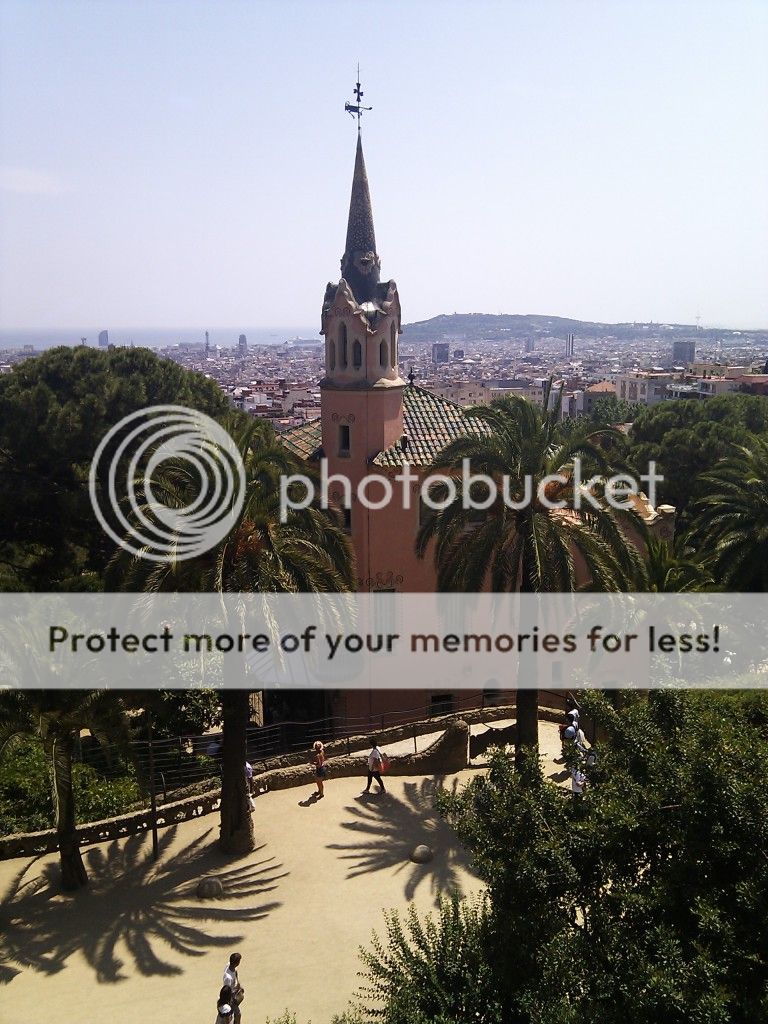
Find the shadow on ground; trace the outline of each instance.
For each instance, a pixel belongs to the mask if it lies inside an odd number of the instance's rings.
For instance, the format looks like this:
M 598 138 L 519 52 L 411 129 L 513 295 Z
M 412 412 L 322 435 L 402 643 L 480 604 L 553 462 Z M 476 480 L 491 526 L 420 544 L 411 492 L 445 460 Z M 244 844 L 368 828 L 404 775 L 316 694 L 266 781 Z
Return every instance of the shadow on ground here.
M 474 760 L 482 755 L 487 754 L 488 750 L 495 747 L 503 750 L 508 746 L 513 746 L 516 739 L 516 723 L 502 728 L 487 727 L 484 732 L 470 735 L 469 744 L 470 760 Z
M 438 789 L 443 788 L 443 778 L 437 778 L 405 783 L 403 800 L 389 792 L 382 794 L 374 793 L 359 797 L 356 805 L 344 809 L 350 817 L 341 826 L 360 837 L 341 844 L 330 844 L 328 848 L 339 852 L 342 859 L 350 862 L 347 877 L 352 878 L 370 872 L 395 869 L 405 874 L 405 897 L 411 901 L 420 885 L 428 885 L 436 903 L 440 895 L 460 890 L 459 870 L 471 870 L 468 857 L 451 828 L 443 821 L 435 808 L 435 796 Z M 413 848 L 419 844 L 426 844 L 434 850 L 434 859 L 428 864 L 415 864 L 409 859 Z M 453 778 L 451 790 L 456 791 L 459 781 Z
M 285 874 L 273 857 L 258 858 L 261 846 L 236 867 L 211 842 L 211 829 L 174 854 L 167 853 L 177 833 L 174 826 L 161 833 L 158 863 L 152 860 L 150 838 L 146 833 L 87 850 L 85 860 L 90 884 L 72 895 L 58 893 L 58 866 L 47 865 L 39 876 L 24 881 L 36 861 L 30 862 L 16 875 L 0 903 L 0 983 L 9 983 L 23 968 L 51 974 L 65 968 L 67 958 L 80 951 L 101 983 L 117 982 L 136 972 L 145 976 L 181 974 L 183 968 L 162 958 L 169 951 L 188 957 L 202 956 L 211 948 L 230 947 L 243 939 L 242 924 L 262 919 L 281 904 L 273 901 L 242 905 L 244 900 L 259 900 L 276 889 Z M 223 884 L 223 896 L 201 902 L 195 893 L 199 879 L 214 874 Z M 133 961 L 127 973 L 116 949 L 120 942 Z M 206 923 L 232 925 L 223 935 L 218 927 L 215 935 L 202 926 Z

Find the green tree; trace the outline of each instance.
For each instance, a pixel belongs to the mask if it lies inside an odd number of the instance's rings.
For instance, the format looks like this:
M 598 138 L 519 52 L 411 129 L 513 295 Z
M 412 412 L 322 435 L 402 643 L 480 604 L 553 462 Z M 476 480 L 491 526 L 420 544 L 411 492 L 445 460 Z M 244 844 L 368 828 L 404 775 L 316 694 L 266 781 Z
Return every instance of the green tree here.
M 642 574 L 642 557 L 631 537 L 643 536 L 643 523 L 630 511 L 612 508 L 593 486 L 596 508 L 579 492 L 575 460 L 581 460 L 585 469 L 607 477 L 615 471 L 605 454 L 605 445 L 621 443 L 621 435 L 611 428 L 563 439 L 559 424 L 559 402 L 549 411 L 516 396 L 467 410 L 479 429 L 448 444 L 429 469 L 453 477 L 457 483 L 455 498 L 424 521 L 417 536 L 417 553 L 424 558 L 432 542 L 440 591 L 517 591 L 530 594 L 573 591 L 589 582 L 595 589 L 609 591 L 626 590 L 630 582 Z M 517 692 L 517 750 L 538 744 L 538 689 L 530 686 Z M 497 499 L 480 515 L 462 499 L 461 476 L 463 460 L 468 460 L 472 473 L 493 478 Z M 521 660 L 519 678 L 535 679 L 535 659 Z M 472 497 L 478 503 L 489 497 L 486 484 L 473 484 Z M 441 503 L 446 501 L 446 485 L 435 485 L 434 498 Z M 506 480 L 511 501 L 506 501 L 503 488 Z M 584 563 L 580 579 L 576 563 L 579 559 Z M 550 507 L 556 501 L 563 503 L 561 508 Z
M 263 422 L 234 418 L 227 423 L 244 462 L 246 478 L 245 499 L 229 533 L 218 544 L 197 558 L 159 563 L 118 552 L 109 568 L 108 581 L 126 590 L 150 592 L 290 593 L 350 591 L 356 586 L 352 550 L 334 512 L 314 506 L 289 511 L 284 523 L 281 516 L 279 478 L 300 471 L 296 460 L 277 441 L 271 428 Z M 254 839 L 244 766 L 246 758 L 246 730 L 249 719 L 249 691 L 225 688 L 221 696 L 224 745 L 222 760 L 221 847 L 227 852 L 242 853 L 254 848 Z M 212 482 L 189 472 L 184 464 L 170 458 L 161 467 L 151 487 L 158 499 L 170 508 L 185 508 Z
M 429 941 L 410 941 L 408 934 L 391 934 L 386 958 L 374 978 L 386 973 L 394 982 L 383 995 L 382 1013 L 372 1004 L 367 1018 L 393 1024 L 432 1017 L 437 992 L 449 1021 L 475 1019 L 455 1012 L 456 1007 L 472 1005 L 481 1015 L 477 1018 L 505 1024 L 574 1024 L 587 1018 L 601 1024 L 753 1024 L 768 1019 L 768 817 L 763 796 L 768 785 L 768 698 L 759 696 L 661 690 L 616 710 L 600 694 L 585 696 L 585 710 L 598 721 L 608 737 L 599 749 L 582 802 L 543 778 L 537 760 L 526 759 L 522 773 L 498 752 L 487 776 L 477 776 L 458 794 L 443 793 L 438 800 L 472 857 L 472 862 L 488 890 L 486 912 L 464 922 L 460 914 L 439 922 Z M 464 969 L 473 960 L 489 967 L 475 975 Z M 483 1005 L 497 1014 L 483 1018 Z M 397 1013 L 408 1005 L 410 1017 Z
M 700 559 L 687 554 L 684 540 L 671 541 L 649 535 L 646 541 L 646 558 L 642 573 L 638 579 L 636 589 L 656 593 L 678 593 L 699 592 L 712 588 L 715 580 Z
M 124 727 L 122 708 L 115 695 L 106 691 L 78 691 L 69 689 L 41 690 L 6 690 L 0 694 L 0 752 L 10 743 L 21 742 L 24 737 L 35 736 L 40 738 L 50 766 L 55 825 L 58 836 L 62 889 L 73 890 L 87 883 L 87 876 L 80 852 L 76 823 L 72 760 L 77 736 L 82 729 L 88 728 L 95 734 L 119 735 Z
M 644 407 L 638 403 L 630 402 L 610 395 L 595 402 L 591 412 L 587 419 L 594 427 L 605 426 L 614 426 L 619 424 L 630 423 L 636 419 Z
M 100 590 L 102 573 L 115 547 L 92 512 L 88 491 L 88 474 L 95 450 L 106 433 L 127 414 L 158 404 L 178 404 L 194 408 L 215 417 L 227 411 L 227 401 L 215 383 L 143 348 L 102 351 L 79 347 L 52 349 L 15 367 L 10 374 L 0 377 L 0 563 L 0 588 L 22 590 Z
M 765 592 L 768 588 L 768 437 L 753 437 L 746 445 L 738 446 L 710 472 L 702 475 L 701 486 L 706 490 L 694 507 L 695 517 L 692 524 L 689 540 L 703 555 L 711 573 L 726 589 L 743 592 Z
M 659 500 L 677 507 L 679 520 L 684 527 L 689 519 L 691 506 L 703 495 L 706 487 L 702 477 L 711 470 L 717 461 L 730 453 L 734 444 L 742 444 L 745 434 L 768 434 L 768 397 L 731 394 L 715 397 L 704 401 L 682 400 L 660 402 L 642 412 L 634 422 L 629 435 L 631 444 L 629 458 L 637 473 L 645 473 L 651 460 L 664 478 L 659 490 Z

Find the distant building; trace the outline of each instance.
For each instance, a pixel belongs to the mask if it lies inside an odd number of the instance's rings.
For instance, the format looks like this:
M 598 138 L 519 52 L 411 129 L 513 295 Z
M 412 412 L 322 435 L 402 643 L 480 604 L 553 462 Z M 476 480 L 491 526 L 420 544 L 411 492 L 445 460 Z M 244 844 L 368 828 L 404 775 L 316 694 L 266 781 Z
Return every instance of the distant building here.
M 99 348 L 109 348 L 108 330 L 103 330 L 99 332 L 98 339 L 98 344 Z
M 666 397 L 672 399 L 692 398 L 700 400 L 730 393 L 739 390 L 739 382 L 731 378 L 720 376 L 695 377 L 687 376 L 684 382 L 676 382 L 668 385 Z
M 205 330 L 205 358 L 208 359 L 209 357 L 210 349 L 209 336 L 209 332 Z
M 635 371 L 616 375 L 615 394 L 618 399 L 648 405 L 653 405 L 668 398 L 667 386 L 676 383 L 675 375 L 671 373 L 642 371 Z
M 453 352 L 453 359 L 465 359 L 465 350 L 457 348 Z
M 437 364 L 448 363 L 450 358 L 450 344 L 442 342 L 438 342 L 432 344 L 432 360 L 433 364 Z
M 615 395 L 615 385 L 609 381 L 603 381 L 595 384 L 591 385 L 584 390 L 578 393 L 578 397 L 576 407 L 577 415 L 591 415 L 599 401 L 604 400 Z
M 238 341 L 238 354 L 241 358 L 247 356 L 248 352 L 248 346 L 247 339 L 245 334 L 240 334 Z
M 574 353 L 574 335 L 571 333 L 567 335 L 565 346 L 565 354 L 566 358 L 572 357 Z
M 525 341 L 525 352 L 528 354 L 533 353 L 535 349 L 535 338 L 532 336 L 528 336 Z
M 695 341 L 690 340 L 679 340 L 673 342 L 672 349 L 672 361 L 673 365 L 686 365 L 694 362 L 696 346 Z

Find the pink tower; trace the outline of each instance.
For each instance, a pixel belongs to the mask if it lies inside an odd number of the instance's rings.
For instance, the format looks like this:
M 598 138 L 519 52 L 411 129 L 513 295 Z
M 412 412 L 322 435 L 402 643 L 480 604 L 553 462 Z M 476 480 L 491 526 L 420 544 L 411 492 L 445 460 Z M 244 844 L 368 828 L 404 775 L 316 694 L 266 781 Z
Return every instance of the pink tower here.
M 401 329 L 401 309 L 395 281 L 380 282 L 380 261 L 376 248 L 371 202 L 360 134 L 358 135 L 345 250 L 341 263 L 342 280 L 327 285 L 323 306 L 321 334 L 325 336 L 325 375 L 321 382 L 321 411 L 322 453 L 328 461 L 328 476 L 339 474 L 350 481 L 353 498 L 346 515 L 353 543 L 361 582 L 372 576 L 369 520 L 372 513 L 355 499 L 360 479 L 376 470 L 371 461 L 381 452 L 398 443 L 403 435 L 403 392 L 405 385 L 398 368 L 398 339 Z M 343 504 L 343 484 L 331 485 L 330 495 Z M 370 498 L 377 499 L 375 484 L 369 490 Z

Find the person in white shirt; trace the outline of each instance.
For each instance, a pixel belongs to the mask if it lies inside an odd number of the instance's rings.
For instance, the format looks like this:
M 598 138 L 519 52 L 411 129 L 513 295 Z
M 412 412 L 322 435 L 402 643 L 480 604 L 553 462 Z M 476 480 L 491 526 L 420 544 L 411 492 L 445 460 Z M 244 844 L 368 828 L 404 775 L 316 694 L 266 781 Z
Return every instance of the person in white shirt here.
M 583 796 L 584 786 L 586 782 L 586 776 L 579 766 L 571 770 L 571 790 L 575 799 L 581 799 Z
M 241 1015 L 240 1004 L 244 996 L 244 989 L 239 981 L 238 974 L 238 968 L 241 961 L 241 954 L 237 953 L 231 953 L 228 964 L 223 976 L 223 986 L 228 986 L 231 991 L 232 1024 L 240 1024 Z
M 372 779 L 376 779 L 379 786 L 379 792 L 385 792 L 385 787 L 381 775 L 381 771 L 383 763 L 383 755 L 377 744 L 376 738 L 371 739 L 372 748 L 368 758 L 368 768 L 367 785 L 364 791 L 366 793 L 370 792 Z

